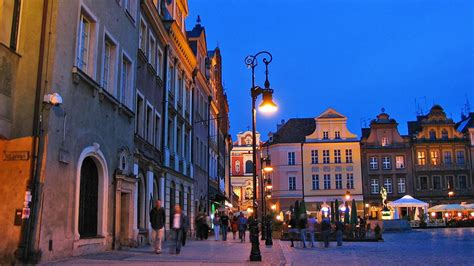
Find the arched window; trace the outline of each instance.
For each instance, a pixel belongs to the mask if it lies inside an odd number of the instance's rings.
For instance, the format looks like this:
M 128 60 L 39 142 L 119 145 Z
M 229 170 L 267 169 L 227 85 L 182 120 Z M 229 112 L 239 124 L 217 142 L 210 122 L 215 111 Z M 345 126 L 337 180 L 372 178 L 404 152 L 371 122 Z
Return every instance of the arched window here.
M 253 173 L 253 162 L 251 160 L 247 160 L 245 164 L 246 173 Z
M 128 172 L 128 152 L 126 150 L 122 150 L 119 155 L 119 164 L 118 169 L 121 170 L 122 173 L 125 174 Z
M 448 131 L 445 129 L 443 129 L 442 132 L 442 139 L 444 140 L 448 140 L 449 135 L 448 137 Z
M 79 208 L 79 214 L 78 229 L 81 238 L 97 236 L 98 228 L 98 200 L 99 178 L 97 165 L 91 157 L 86 157 L 82 164 L 80 174 L 80 185 Z
M 430 140 L 436 140 L 436 134 L 435 130 L 430 130 L 429 132 L 429 136 Z

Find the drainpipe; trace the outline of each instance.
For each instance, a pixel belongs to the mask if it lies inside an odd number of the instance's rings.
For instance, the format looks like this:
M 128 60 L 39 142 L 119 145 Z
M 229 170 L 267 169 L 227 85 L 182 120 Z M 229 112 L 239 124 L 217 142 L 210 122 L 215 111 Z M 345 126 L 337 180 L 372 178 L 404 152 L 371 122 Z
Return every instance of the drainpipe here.
M 304 141 L 302 141 L 301 144 L 301 173 L 302 189 L 302 196 L 303 202 L 305 197 L 304 176 L 304 158 L 303 149 Z
M 40 153 L 42 118 L 41 112 L 42 94 L 42 87 L 43 65 L 45 49 L 45 38 L 48 9 L 48 1 L 44 0 L 43 5 L 42 20 L 40 37 L 38 63 L 36 85 L 32 135 L 33 135 L 32 152 L 31 171 L 30 178 L 28 181 L 27 191 L 31 191 L 32 198 L 30 204 L 30 217 L 22 223 L 22 226 L 20 234 L 20 242 L 16 251 L 15 252 L 15 256 L 23 262 L 28 263 L 32 259 L 29 255 L 33 255 L 30 250 L 34 250 L 34 242 L 32 241 L 36 226 L 37 220 L 37 213 L 39 209 L 39 196 L 38 194 L 40 190 L 39 177 L 39 169 L 41 165 Z
M 165 142 L 165 131 L 166 125 L 168 121 L 168 116 L 164 114 L 168 113 L 167 112 L 167 99 L 166 97 L 168 89 L 167 87 L 168 71 L 169 49 L 169 44 L 165 46 L 164 57 L 163 79 L 163 83 L 162 112 L 163 116 L 162 123 L 162 128 L 161 149 L 162 165 L 164 160 Z M 159 190 L 163 189 L 165 191 L 164 196 L 165 194 L 165 198 L 161 199 L 162 200 L 163 208 L 166 209 L 166 179 L 167 175 L 163 173 L 164 177 L 164 182 L 163 186 L 165 186 Z M 165 228 L 164 233 L 165 240 L 167 240 L 166 227 L 166 223 L 164 227 Z

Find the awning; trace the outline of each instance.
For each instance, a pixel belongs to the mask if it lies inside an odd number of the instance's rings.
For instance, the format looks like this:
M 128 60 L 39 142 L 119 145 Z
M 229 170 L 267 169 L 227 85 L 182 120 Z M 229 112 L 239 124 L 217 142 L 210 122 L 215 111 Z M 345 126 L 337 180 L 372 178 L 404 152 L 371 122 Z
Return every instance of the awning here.
M 468 211 L 473 208 L 469 208 L 469 205 L 453 204 L 440 204 L 442 205 L 437 205 L 432 207 L 427 210 L 430 212 L 442 212 L 461 211 Z
M 424 202 L 414 198 L 409 195 L 406 195 L 400 199 L 388 203 L 388 206 L 393 208 L 402 207 L 428 207 L 428 203 Z

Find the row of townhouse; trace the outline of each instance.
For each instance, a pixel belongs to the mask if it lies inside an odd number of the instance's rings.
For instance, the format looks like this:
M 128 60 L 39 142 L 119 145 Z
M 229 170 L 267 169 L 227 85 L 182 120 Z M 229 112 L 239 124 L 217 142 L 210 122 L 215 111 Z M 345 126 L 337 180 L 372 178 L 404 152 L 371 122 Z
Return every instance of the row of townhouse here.
M 194 216 L 199 209 L 208 210 L 222 203 L 226 197 L 229 151 L 231 143 L 229 135 L 229 108 L 222 82 L 222 61 L 219 47 L 208 52 L 204 28 L 199 21 L 190 32 L 186 30 L 185 21 L 189 13 L 187 0 L 76 0 L 72 1 L 44 0 L 33 1 L 5 0 L 0 2 L 0 133 L 0 202 L 0 224 L 5 233 L 0 244 L 0 262 L 37 262 L 94 252 L 149 244 L 151 236 L 149 213 L 154 200 L 160 199 L 166 210 L 166 229 L 167 233 L 174 205 L 179 204 L 191 222 L 191 234 L 194 229 Z
M 292 119 L 277 126 L 277 132 L 269 134 L 269 139 L 262 147 L 263 156 L 270 156 L 274 170 L 270 175 L 273 185 L 271 201 L 280 210 L 288 209 L 296 200 L 304 199 L 310 212 L 319 213 L 323 207 L 330 207 L 330 203 L 337 199 L 341 202 L 354 199 L 360 216 L 366 215 L 374 219 L 381 219 L 382 201 L 380 193 L 383 187 L 387 190 L 388 201 L 396 200 L 408 194 L 434 205 L 441 203 L 458 202 L 472 202 L 474 198 L 473 171 L 474 123 L 474 113 L 464 116 L 460 122 L 454 123 L 439 105 L 434 105 L 428 114 L 417 117 L 416 121 L 408 122 L 408 135 L 401 135 L 398 130 L 398 123 L 383 111 L 370 124 L 370 128 L 362 128 L 362 135 L 360 139 L 349 131 L 346 125 L 347 117 L 330 108 L 315 118 L 304 118 Z

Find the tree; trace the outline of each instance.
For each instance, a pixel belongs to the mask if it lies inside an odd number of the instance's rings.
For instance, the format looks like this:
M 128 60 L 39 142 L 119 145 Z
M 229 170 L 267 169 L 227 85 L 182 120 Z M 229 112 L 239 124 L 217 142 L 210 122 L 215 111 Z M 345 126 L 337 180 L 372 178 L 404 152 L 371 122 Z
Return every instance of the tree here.
M 335 217 L 334 208 L 334 204 L 331 200 L 331 222 L 334 222 L 334 215 Z
M 357 216 L 357 208 L 356 204 L 355 199 L 352 199 L 351 216 L 351 224 L 354 225 L 355 225 L 358 217 Z
M 336 219 L 340 219 L 339 204 L 338 200 L 336 198 L 335 202 L 334 211 L 335 217 Z

